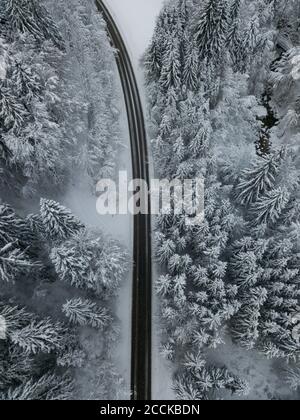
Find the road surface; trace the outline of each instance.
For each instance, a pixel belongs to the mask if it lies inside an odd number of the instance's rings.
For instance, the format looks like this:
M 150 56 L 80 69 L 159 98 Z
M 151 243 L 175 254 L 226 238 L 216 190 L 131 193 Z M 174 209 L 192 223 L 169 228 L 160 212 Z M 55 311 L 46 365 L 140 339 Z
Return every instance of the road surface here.
M 133 254 L 134 258 L 133 279 L 132 318 L 132 344 L 131 367 L 131 388 L 133 400 L 151 400 L 151 365 L 152 343 L 152 291 L 151 230 L 150 197 L 147 196 L 143 199 L 148 200 L 148 215 L 141 214 L 134 216 L 134 249 Z M 131 147 L 133 174 L 133 179 L 144 179 L 150 186 L 147 140 L 142 106 L 135 76 L 128 52 L 117 27 L 108 9 L 101 0 L 95 0 L 98 10 L 102 13 L 107 25 L 108 32 L 113 46 L 117 51 L 116 58 L 124 95 L 128 119 Z

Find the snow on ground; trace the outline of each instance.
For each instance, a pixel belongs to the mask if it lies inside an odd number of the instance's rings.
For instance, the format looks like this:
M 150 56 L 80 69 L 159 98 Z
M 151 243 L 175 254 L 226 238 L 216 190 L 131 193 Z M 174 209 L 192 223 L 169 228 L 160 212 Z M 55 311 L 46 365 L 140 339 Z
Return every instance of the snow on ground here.
M 95 191 L 91 190 L 89 179 L 82 179 L 79 173 L 78 182 L 74 182 L 67 195 L 63 197 L 60 201 L 82 220 L 86 225 L 100 228 L 106 234 L 120 241 L 126 247 L 130 258 L 132 261 L 133 239 L 133 219 L 131 215 L 98 215 L 96 208 L 96 200 Z M 119 297 L 116 306 L 116 315 L 120 323 L 120 339 L 117 344 L 114 356 L 114 362 L 118 369 L 118 372 L 125 381 L 126 395 L 129 395 L 130 386 L 131 360 L 131 301 L 132 279 L 132 269 L 130 269 L 128 275 L 123 284 L 119 292 Z M 132 177 L 131 152 L 127 118 L 124 101 L 122 100 L 120 105 L 121 113 L 121 117 L 120 121 L 122 136 L 122 145 L 123 151 L 118 158 L 118 170 L 123 171 L 127 171 L 129 181 Z M 121 93 L 121 85 L 119 80 L 119 88 Z
M 208 351 L 208 360 L 216 365 L 223 366 L 225 365 L 230 371 L 248 382 L 250 387 L 250 393 L 247 398 L 230 395 L 228 399 L 264 400 L 271 400 L 274 398 L 280 398 L 284 400 L 294 399 L 294 395 L 292 395 L 291 390 L 285 382 L 284 377 L 284 371 L 286 367 L 284 361 L 280 360 L 268 359 L 262 354 L 256 350 L 248 351 L 235 345 L 228 336 L 226 342 L 215 350 Z

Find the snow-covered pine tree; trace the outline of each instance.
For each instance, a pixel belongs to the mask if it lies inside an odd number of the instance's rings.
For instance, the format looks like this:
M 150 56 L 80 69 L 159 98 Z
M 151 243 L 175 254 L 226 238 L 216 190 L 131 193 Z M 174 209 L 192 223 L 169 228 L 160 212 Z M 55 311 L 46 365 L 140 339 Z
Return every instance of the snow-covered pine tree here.
M 180 20 L 181 26 L 184 31 L 189 24 L 190 14 L 192 11 L 193 4 L 192 4 L 191 0 L 180 0 L 178 1 L 178 5 L 177 7 Z
M 64 53 L 42 32 L 49 30 L 52 39 L 59 39 L 55 34 L 55 26 L 48 14 L 39 3 L 34 0 L 23 0 L 19 1 L 11 0 L 5 0 L 1 5 L 0 15 L 7 24 L 4 33 L 5 42 L 9 47 L 6 54 L 6 66 L 5 77 L 1 78 L 0 99 L 1 97 L 0 116 L 2 140 L 7 151 L 5 163 L 5 176 L 13 179 L 10 189 L 35 192 L 37 184 L 52 185 L 62 173 L 60 151 L 66 148 L 66 144 L 62 140 L 63 136 L 60 124 L 62 99 L 58 95 L 57 88 L 60 82 L 58 75 L 58 65 Z
M 19 103 L 11 90 L 5 85 L 3 81 L 0 81 L 0 132 L 4 133 L 10 130 L 16 131 L 20 130 L 25 118 L 27 113 L 23 105 Z
M 70 367 L 75 368 L 81 368 L 85 365 L 87 357 L 86 353 L 85 351 L 80 349 L 80 348 L 73 347 L 69 348 L 68 347 L 62 351 L 58 356 L 57 361 L 57 365 L 61 367 L 68 368 Z
M 36 253 L 37 238 L 26 221 L 17 216 L 12 208 L 7 205 L 0 205 L 0 280 L 7 283 L 13 282 L 19 279 L 21 275 L 36 273 L 41 267 L 41 264 Z
M 220 368 L 213 366 L 206 366 L 205 361 L 203 366 L 196 367 L 189 365 L 185 370 L 185 372 L 176 376 L 174 385 L 174 389 L 179 399 L 188 400 L 208 400 L 215 399 L 223 395 L 226 390 L 230 393 L 239 396 L 247 396 L 250 390 L 247 382 L 229 372 L 226 367 Z M 187 358 L 191 356 L 188 354 Z
M 274 2 L 274 19 L 278 33 L 278 43 L 280 48 L 284 50 L 288 50 L 292 46 L 299 45 L 300 38 L 299 37 L 299 24 L 300 10 L 299 3 L 295 0 L 286 0 L 281 2 L 279 1 Z
M 31 379 L 16 387 L 12 387 L 5 391 L 0 392 L 0 400 L 4 401 L 33 400 L 53 401 L 54 400 L 71 400 L 73 397 L 74 387 L 74 383 L 72 379 L 69 375 L 59 376 L 52 374 L 46 374 L 37 380 Z
M 184 41 L 187 39 L 189 30 L 187 27 L 188 23 L 187 19 L 189 7 L 186 1 L 182 2 L 178 0 L 175 4 L 167 3 L 165 8 L 165 12 L 162 13 L 163 25 L 161 33 L 161 37 L 163 34 L 163 48 L 161 56 L 160 85 L 162 89 L 162 93 L 173 87 L 178 94 L 182 87 L 182 80 L 186 51 L 187 49 Z
M 104 292 L 108 294 L 114 293 L 118 288 L 123 277 L 127 270 L 127 254 L 117 242 L 113 240 L 104 238 L 102 233 L 96 230 L 86 230 L 67 241 L 57 248 L 52 249 L 51 258 L 59 278 L 64 281 L 68 281 L 74 286 L 81 289 L 91 290 L 99 294 Z
M 241 59 L 240 54 L 241 56 L 240 45 L 241 36 L 240 27 L 240 14 L 241 0 L 233 0 L 229 8 L 228 25 L 228 30 L 226 42 L 226 46 L 228 47 L 234 68 L 239 69 Z
M 285 142 L 291 143 L 292 138 L 299 132 L 300 122 L 299 94 L 300 90 L 299 86 L 300 70 L 300 49 L 299 46 L 292 48 L 282 55 L 281 59 L 275 63 L 273 70 L 271 79 L 272 91 L 272 95 L 274 102 L 274 107 L 280 117 L 280 121 L 278 129 L 282 142 L 287 143 Z M 297 137 L 294 142 L 297 143 Z
M 299 259 L 297 244 L 290 239 L 285 239 L 282 233 L 286 231 L 282 226 L 276 236 L 265 239 L 257 239 L 246 237 L 235 243 L 232 251 L 230 276 L 239 287 L 237 298 L 242 304 L 241 308 L 233 318 L 232 324 L 234 337 L 241 345 L 253 348 L 254 346 L 271 358 L 285 358 L 292 361 L 299 353 L 299 346 L 293 336 L 294 323 L 292 314 L 297 312 L 300 296 L 297 284 L 298 271 L 297 266 Z
M 176 245 L 174 241 L 170 239 L 166 239 L 166 235 L 158 233 L 160 234 L 157 234 L 157 242 L 156 253 L 158 260 L 160 264 L 164 264 L 169 261 L 169 259 L 173 256 L 174 256 L 176 249 Z
M 232 228 L 232 217 L 228 203 L 220 202 L 220 190 L 215 186 L 206 191 L 207 208 L 207 217 L 203 225 L 198 226 L 191 230 L 180 221 L 180 217 L 174 217 L 166 223 L 163 217 L 159 219 L 159 226 L 162 231 L 158 236 L 158 243 L 157 254 L 163 263 L 166 274 L 160 277 L 157 284 L 157 290 L 161 297 L 162 307 L 162 318 L 169 337 L 168 344 L 174 343 L 176 352 L 188 345 L 193 346 L 198 345 L 215 347 L 220 340 L 220 332 L 225 322 L 240 308 L 232 290 L 227 289 L 224 280 L 227 269 L 226 263 L 222 262 L 221 255 L 226 246 L 228 239 L 228 234 Z
M 33 19 L 32 12 L 29 7 L 33 5 L 33 1 L 29 0 L 19 0 L 21 1 L 13 0 L 3 0 L 1 7 L 1 14 L 2 22 L 7 23 L 15 31 L 25 32 L 28 31 L 33 34 L 37 36 L 41 36 L 42 34 L 39 26 L 37 22 Z
M 19 306 L 6 305 L 2 302 L 0 302 L 0 312 L 5 324 L 5 340 L 10 334 L 10 333 L 18 329 L 21 329 L 27 325 L 34 320 L 34 316 L 23 308 L 17 307 Z
M 267 299 L 267 290 L 260 287 L 254 288 L 253 286 L 247 294 L 243 299 L 245 303 L 242 307 L 238 312 L 236 316 L 232 318 L 231 322 L 232 328 L 232 337 L 242 346 L 249 350 L 255 348 L 260 337 L 259 326 L 260 326 L 261 310 Z
M 249 77 L 248 82 L 249 88 L 248 92 L 255 93 L 258 97 L 263 94 L 269 79 L 270 67 L 272 63 L 276 58 L 276 48 L 277 30 L 274 24 L 274 9 L 277 2 L 260 0 L 250 1 L 246 0 L 238 1 L 239 0 L 230 2 L 229 13 L 229 27 L 227 33 L 227 46 L 230 53 L 231 61 L 234 71 L 245 73 Z
M 16 243 L 10 243 L 0 249 L 0 281 L 8 283 L 13 282 L 22 274 L 27 273 L 39 267 L 39 264 L 34 262 L 29 259 L 27 255 L 18 248 Z
M 201 57 L 200 70 L 194 67 L 192 77 L 195 84 L 189 83 L 188 90 L 181 84 L 179 94 L 175 89 L 169 90 L 167 98 L 161 91 L 159 81 L 149 80 L 150 110 L 154 157 L 159 176 L 171 178 L 192 178 L 200 174 L 206 178 L 206 189 L 205 200 L 206 216 L 203 225 L 190 229 L 185 223 L 184 217 L 171 215 L 159 215 L 157 222 L 157 244 L 156 253 L 162 267 L 162 274 L 155 285 L 160 298 L 164 340 L 162 345 L 165 353 L 171 360 L 177 360 L 180 365 L 184 354 L 191 349 L 196 352 L 203 348 L 216 348 L 222 341 L 222 331 L 227 322 L 240 308 L 240 304 L 237 300 L 238 288 L 225 282 L 227 274 L 226 252 L 229 239 L 234 226 L 238 221 L 228 200 L 227 190 L 218 183 L 215 158 L 211 156 L 212 135 L 216 120 L 211 120 L 211 110 L 219 101 L 220 85 L 215 77 L 217 73 L 215 64 L 219 58 L 215 57 Z M 235 126 L 231 131 L 238 137 L 240 133 L 248 139 L 250 129 L 242 127 L 241 107 L 243 107 L 243 116 L 248 115 L 251 102 L 251 114 L 247 121 L 255 126 L 255 101 L 246 102 L 243 97 L 247 87 L 245 81 L 238 95 L 235 89 L 231 100 L 226 102 L 228 117 L 233 109 L 228 107 L 235 101 L 233 123 L 240 119 L 240 129 L 237 135 Z M 199 58 L 199 47 L 189 51 L 187 38 L 192 49 L 194 33 L 187 33 L 180 50 L 185 52 L 181 63 L 185 63 L 187 53 Z M 195 398 L 205 398 L 197 387 L 196 379 L 190 375 L 186 384 L 188 389 Z M 224 32 L 221 36 L 223 53 L 225 47 L 226 29 L 220 25 Z M 220 143 L 219 131 L 215 137 L 215 144 Z M 232 81 L 229 89 L 237 83 L 233 74 Z M 164 27 L 167 33 L 169 27 L 169 20 Z M 241 98 L 239 102 L 235 100 L 239 94 Z M 182 76 L 187 78 L 187 74 L 183 71 Z M 226 116 L 224 125 L 223 136 L 226 126 Z M 239 82 L 238 87 L 243 84 Z M 153 101 L 153 90 L 155 97 Z
M 76 298 L 68 301 L 64 304 L 62 309 L 64 313 L 71 323 L 76 325 L 85 326 L 90 326 L 98 329 L 102 329 L 111 323 L 112 319 L 107 309 L 105 308 L 99 308 L 96 303 L 88 299 L 84 300 L 80 298 Z
M 0 31 L 0 80 L 4 80 L 6 78 L 7 66 L 7 45 L 5 42 L 4 38 L 1 37 L 1 29 Z
M 291 388 L 291 389 L 296 391 L 297 390 L 300 388 L 300 368 L 298 367 L 291 368 L 287 369 L 285 373 L 286 378 L 286 382 Z
M 17 232 L 16 225 L 18 225 L 18 221 L 16 219 L 15 214 L 13 210 L 10 206 L 1 204 L 0 209 L 0 243 L 2 246 L 12 242 L 15 242 L 17 239 Z
M 1 352 L 0 359 L 0 393 L 4 392 L 10 387 L 14 386 L 30 379 L 31 376 L 35 367 L 34 364 L 34 359 L 30 356 L 26 355 L 22 350 L 17 347 L 13 346 L 6 346 L 3 344 L 5 336 L 0 343 Z
M 270 191 L 274 186 L 276 177 L 279 172 L 280 166 L 285 155 L 285 148 L 279 151 L 264 157 L 258 157 L 251 167 L 244 170 L 241 175 L 237 186 L 236 187 L 235 192 L 237 200 L 242 204 L 247 205 L 257 201 L 262 195 Z
M 13 243 L 17 244 L 17 245 L 22 251 L 26 251 L 27 254 L 31 254 L 34 249 L 37 238 L 36 234 L 28 220 L 23 219 L 16 214 L 12 207 L 6 204 L 0 204 L 0 246 L 4 246 Z
M 67 281 L 73 286 L 78 288 L 82 288 L 87 287 L 87 281 L 91 259 L 90 255 L 85 256 L 77 254 L 76 249 L 72 248 L 70 242 L 57 248 L 53 248 L 51 252 L 50 258 L 61 281 Z
M 33 73 L 33 69 L 25 63 L 20 62 L 16 62 L 10 71 L 12 71 L 11 80 L 14 85 L 16 93 L 19 96 L 17 97 L 26 98 L 27 105 L 31 101 L 36 97 L 40 97 L 42 88 L 41 81 L 38 75 Z
M 10 28 L 11 34 L 20 32 L 24 33 L 28 32 L 38 40 L 41 41 L 45 39 L 49 39 L 59 46 L 63 46 L 63 42 L 59 34 L 56 26 L 52 19 L 50 18 L 48 13 L 40 2 L 36 0 L 3 0 L 0 10 L 1 21 Z
M 9 338 L 13 344 L 18 346 L 27 354 L 32 354 L 34 355 L 41 352 L 44 353 L 49 353 L 60 350 L 63 346 L 63 335 L 65 331 L 64 327 L 60 323 L 53 324 L 50 319 L 45 319 L 41 321 L 33 321 L 25 327 L 12 332 L 9 334 Z
M 247 67 L 249 67 L 249 61 L 253 60 L 254 55 L 255 57 L 256 50 L 260 48 L 260 44 L 261 40 L 259 39 L 260 31 L 260 24 L 258 16 L 254 16 L 250 21 L 246 30 L 243 36 L 242 44 L 240 47 L 239 53 L 241 57 L 241 70 L 246 71 Z
M 61 371 L 60 373 L 55 371 L 56 359 L 58 356 L 58 352 L 63 350 L 66 344 L 65 340 L 66 328 L 61 324 L 51 322 L 50 319 L 39 319 L 33 314 L 21 307 L 0 302 L 0 314 L 5 323 L 5 330 L 0 342 L 0 400 L 24 400 L 39 399 L 43 400 L 62 399 L 70 399 L 73 394 L 73 385 L 71 376 Z
M 175 37 L 173 33 L 170 33 L 169 37 L 166 41 L 166 46 L 164 54 L 162 60 L 162 70 L 161 75 L 160 82 L 162 89 L 167 90 L 171 88 L 178 90 L 181 86 L 181 74 L 180 51 L 180 47 L 179 40 Z
M 196 91 L 198 87 L 199 79 L 199 57 L 197 49 L 197 45 L 195 37 L 194 38 L 187 48 L 187 52 L 185 58 L 182 79 L 183 82 L 189 90 Z
M 84 225 L 80 222 L 78 218 L 73 215 L 70 210 L 56 202 L 52 200 L 41 199 L 40 206 L 40 213 L 42 224 L 44 228 L 44 232 L 40 232 L 53 241 L 61 241 L 69 238 L 83 230 L 84 230 Z
M 165 31 L 163 13 L 161 12 L 157 19 L 154 33 L 150 44 L 145 53 L 143 57 L 143 64 L 147 75 L 146 82 L 148 85 L 153 82 L 155 82 L 160 79 L 161 74 L 163 53 L 164 53 L 165 39 L 164 35 Z
M 100 179 L 114 176 L 116 167 L 116 157 L 120 147 L 121 132 L 119 124 L 120 112 L 119 108 L 120 98 L 119 86 L 116 82 L 118 77 L 114 53 L 109 41 L 104 21 L 97 11 L 94 3 L 88 3 L 83 0 L 68 0 L 58 3 L 54 0 L 46 0 L 46 4 L 58 24 L 61 35 L 67 42 L 67 47 L 62 61 L 59 65 L 61 79 L 59 94 L 66 106 L 59 107 L 58 117 L 63 129 L 63 144 L 68 144 L 70 167 L 76 171 L 75 175 L 78 176 L 78 165 L 84 177 L 88 176 L 94 186 Z M 74 13 L 69 14 L 70 8 Z M 97 44 L 93 41 L 98 38 Z
M 290 193 L 284 188 L 278 188 L 269 192 L 264 196 L 258 199 L 251 207 L 251 220 L 254 225 L 267 224 L 276 222 L 282 214 L 286 208 L 290 199 Z
M 180 114 L 183 124 L 181 128 L 181 132 L 184 142 L 185 149 L 187 150 L 186 157 L 189 160 L 193 160 L 196 165 L 195 171 L 200 172 L 205 169 L 200 167 L 205 163 L 202 162 L 198 164 L 197 159 L 201 160 L 206 157 L 210 145 L 212 130 L 208 116 L 209 112 L 209 102 L 204 97 L 203 93 L 200 91 L 197 95 L 193 94 L 187 95 L 187 100 L 180 102 Z
M 199 15 L 196 20 L 195 30 L 195 34 L 199 50 L 199 56 L 201 60 L 206 59 L 216 62 L 220 62 L 223 55 L 226 39 L 228 27 L 228 4 L 227 0 L 206 0 L 200 9 Z

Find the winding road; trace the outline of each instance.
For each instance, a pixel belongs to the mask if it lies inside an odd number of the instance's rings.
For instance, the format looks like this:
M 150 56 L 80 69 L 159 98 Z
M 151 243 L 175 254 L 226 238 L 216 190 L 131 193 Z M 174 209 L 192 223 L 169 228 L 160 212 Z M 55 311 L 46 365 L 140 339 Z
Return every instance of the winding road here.
M 134 258 L 132 312 L 132 344 L 131 367 L 131 400 L 151 400 L 151 364 L 152 342 L 152 266 L 151 257 L 152 253 L 151 240 L 151 234 L 150 197 L 145 196 L 149 207 L 148 215 L 139 214 L 134 217 L 134 247 L 133 254 Z M 124 95 L 128 119 L 131 147 L 133 174 L 133 179 L 143 179 L 150 185 L 147 142 L 143 111 L 136 79 L 129 55 L 119 30 L 105 4 L 100 0 L 95 0 L 98 10 L 103 14 L 112 45 L 117 50 L 116 59 Z

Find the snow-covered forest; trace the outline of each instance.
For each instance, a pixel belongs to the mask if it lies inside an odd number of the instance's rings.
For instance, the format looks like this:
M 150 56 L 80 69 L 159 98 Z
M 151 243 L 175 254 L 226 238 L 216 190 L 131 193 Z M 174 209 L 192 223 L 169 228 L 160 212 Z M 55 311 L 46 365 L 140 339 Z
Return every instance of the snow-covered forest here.
M 35 193 L 37 187 L 52 191 L 55 185 L 58 189 L 64 188 L 74 172 L 84 169 L 93 181 L 98 182 L 101 176 L 112 176 L 115 165 L 115 157 L 119 139 L 118 114 L 118 94 L 115 83 L 114 57 L 106 35 L 104 23 L 97 13 L 94 5 L 82 0 L 57 1 L 45 0 L 43 2 L 22 0 L 4 0 L 1 4 L 1 18 L 0 37 L 1 51 L 1 163 L 1 183 L 26 196 L 30 196 Z M 44 10 L 41 3 L 48 7 L 48 11 Z M 14 176 L 14 182 L 9 181 Z
M 76 189 L 81 181 L 90 187 L 91 195 L 101 177 L 114 177 L 120 146 L 119 106 L 120 102 L 114 53 L 108 39 L 104 22 L 93 2 L 82 0 L 1 0 L 0 9 L 0 400 L 121 399 L 126 391 L 112 356 L 119 334 L 115 310 L 117 293 L 128 269 L 129 256 L 123 246 L 94 227 L 81 222 L 72 212 L 59 202 L 72 188 Z
M 156 172 L 162 178 L 192 179 L 201 174 L 205 179 L 205 221 L 199 226 L 186 225 L 184 216 L 160 215 L 156 223 L 156 256 L 161 274 L 155 284 L 159 299 L 162 324 L 162 353 L 174 366 L 174 388 L 179 399 L 298 399 L 300 384 L 300 343 L 295 328 L 299 322 L 300 300 L 299 274 L 300 266 L 300 161 L 298 156 L 300 141 L 300 4 L 298 0 L 168 0 L 158 18 L 153 38 L 143 58 L 147 92 L 149 133 Z
M 154 284 L 159 303 L 161 331 L 161 352 L 173 372 L 173 391 L 180 400 L 300 399 L 300 156 L 300 0 L 167 0 L 157 20 L 152 40 L 142 59 L 146 88 L 148 131 L 156 178 L 205 179 L 205 220 L 196 227 L 186 223 L 185 215 L 162 214 L 155 219 L 155 257 L 159 274 Z M 67 205 L 73 196 L 84 207 L 87 195 L 96 208 L 95 185 L 102 178 L 115 178 L 122 152 L 122 126 L 120 90 L 114 53 L 107 36 L 105 23 L 92 0 L 0 0 L 0 400 L 57 400 L 84 399 L 99 400 L 128 398 L 128 388 L 114 357 L 120 341 L 120 322 L 117 315 L 119 292 L 130 270 L 131 257 L 121 243 L 78 215 L 78 206 Z M 90 213 L 84 208 L 81 215 Z

